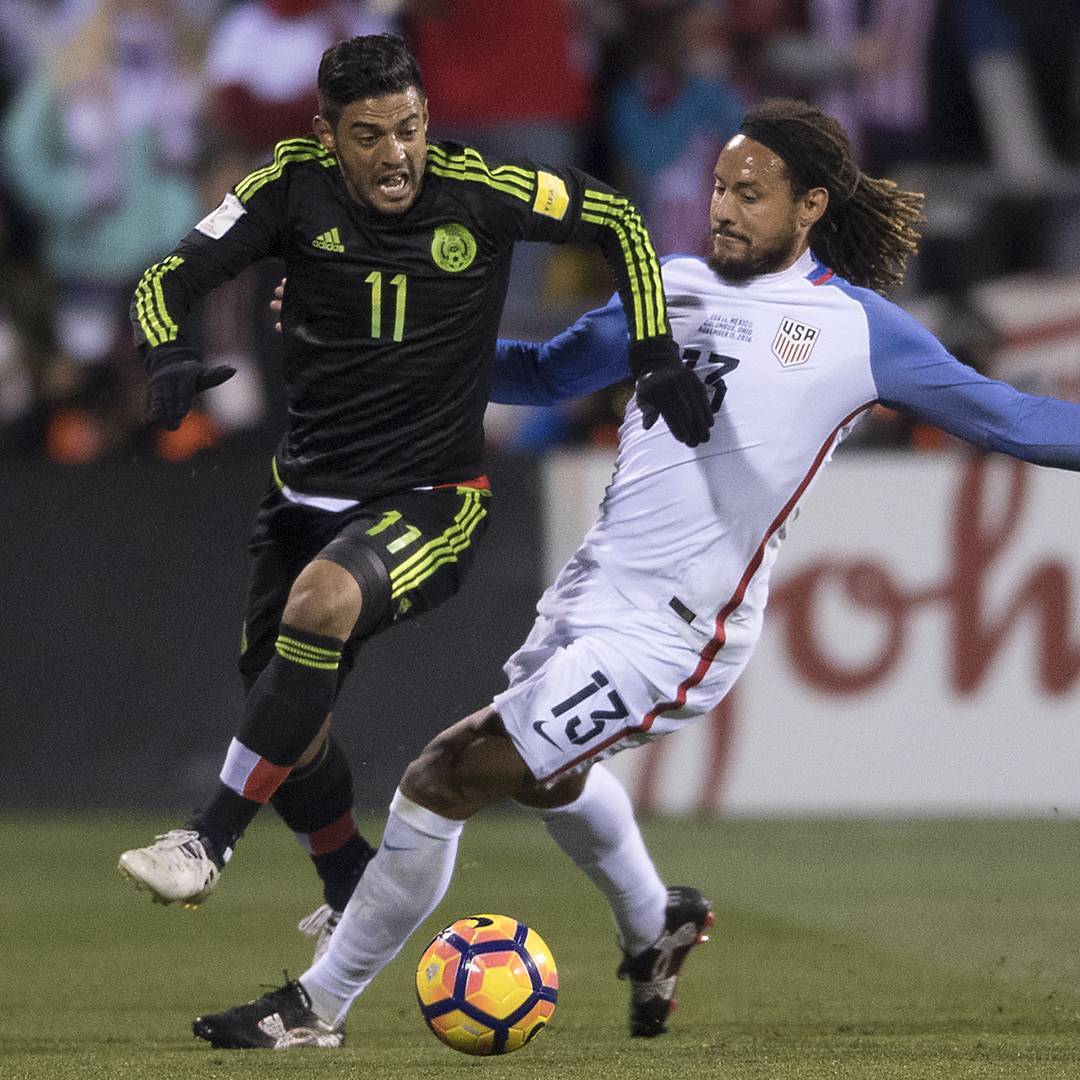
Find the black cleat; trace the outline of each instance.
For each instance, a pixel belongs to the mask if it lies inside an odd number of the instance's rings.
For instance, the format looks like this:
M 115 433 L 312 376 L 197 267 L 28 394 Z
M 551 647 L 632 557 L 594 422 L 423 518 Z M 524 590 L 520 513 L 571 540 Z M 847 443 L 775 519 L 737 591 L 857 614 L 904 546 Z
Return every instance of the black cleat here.
M 631 1036 L 653 1037 L 667 1032 L 666 1019 L 677 1005 L 674 995 L 679 973 L 691 948 L 709 939 L 703 931 L 713 925 L 713 915 L 710 904 L 697 889 L 686 886 L 669 887 L 664 933 L 651 947 L 633 957 L 625 956 L 617 971 L 617 976 L 631 982 L 629 1024 Z
M 261 1049 L 284 1050 L 301 1047 L 335 1048 L 344 1045 L 344 1027 L 334 1027 L 319 1019 L 312 1010 L 310 998 L 299 981 L 289 981 L 283 986 L 267 993 L 255 1000 L 220 1012 L 196 1018 L 192 1026 L 194 1036 L 207 1040 L 214 1048 L 235 1049 Z

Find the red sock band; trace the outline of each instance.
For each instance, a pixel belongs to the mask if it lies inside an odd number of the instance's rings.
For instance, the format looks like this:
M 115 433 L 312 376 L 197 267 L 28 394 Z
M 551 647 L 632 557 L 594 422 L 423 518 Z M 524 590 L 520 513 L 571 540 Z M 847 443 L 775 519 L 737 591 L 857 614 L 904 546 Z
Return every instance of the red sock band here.
M 274 764 L 246 747 L 235 738 L 231 742 L 220 776 L 221 782 L 227 787 L 244 798 L 263 804 L 269 801 L 277 789 L 290 773 L 291 767 Z
M 244 797 L 264 804 L 270 800 L 274 793 L 291 771 L 289 767 L 275 765 L 264 758 L 260 758 L 244 783 L 242 793 Z
M 330 854 L 345 845 L 358 831 L 351 811 L 346 811 L 337 820 L 322 828 L 311 832 L 297 834 L 300 841 L 310 855 L 315 856 Z

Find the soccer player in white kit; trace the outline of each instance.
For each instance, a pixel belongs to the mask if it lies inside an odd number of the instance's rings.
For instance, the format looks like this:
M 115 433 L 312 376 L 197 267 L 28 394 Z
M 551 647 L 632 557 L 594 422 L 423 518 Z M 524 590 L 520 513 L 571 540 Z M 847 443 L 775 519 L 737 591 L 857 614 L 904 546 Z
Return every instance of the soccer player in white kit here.
M 441 733 L 408 768 L 393 799 L 383 840 L 322 956 L 299 979 L 248 1004 L 196 1019 L 194 1033 L 220 1047 L 337 1045 L 351 1003 L 440 901 L 451 877 L 458 838 L 467 817 L 505 797 L 538 809 L 556 841 L 599 887 L 612 907 L 624 955 L 619 974 L 631 982 L 630 1031 L 637 1036 L 663 1033 L 682 962 L 712 920 L 708 902 L 691 887 L 665 887 L 646 850 L 624 790 L 598 760 L 692 722 L 717 705 L 743 670 L 760 634 L 770 575 L 788 521 L 843 437 L 876 401 L 902 409 L 976 444 L 1044 465 L 1080 470 L 1080 405 L 1020 393 L 959 363 L 925 328 L 879 294 L 901 280 L 906 259 L 915 249 L 922 197 L 859 173 L 839 125 L 803 103 L 780 101 L 753 110 L 719 156 L 711 208 L 712 257 L 673 257 L 662 268 L 671 326 L 685 361 L 709 389 L 716 422 L 706 443 L 687 447 L 632 400 L 622 426 L 616 467 L 595 527 L 540 601 L 533 631 L 504 667 L 510 684 L 488 707 Z M 543 346 L 504 342 L 504 357 L 521 370 L 521 401 L 556 399 L 593 371 L 612 376 L 626 350 L 625 317 L 615 301 Z

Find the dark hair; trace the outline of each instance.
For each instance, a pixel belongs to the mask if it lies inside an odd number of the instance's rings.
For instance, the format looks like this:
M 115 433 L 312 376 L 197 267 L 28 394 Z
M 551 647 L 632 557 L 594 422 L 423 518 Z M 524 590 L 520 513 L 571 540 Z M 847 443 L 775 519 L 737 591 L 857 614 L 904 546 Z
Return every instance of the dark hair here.
M 344 108 L 354 100 L 404 92 L 414 86 L 424 98 L 422 82 L 417 64 L 402 38 L 390 33 L 355 37 L 337 42 L 325 51 L 320 62 L 317 81 L 319 112 L 332 126 L 336 125 Z
M 920 193 L 902 190 L 892 180 L 872 178 L 859 171 L 845 132 L 838 122 L 805 102 L 790 99 L 771 99 L 744 116 L 742 132 L 768 146 L 783 159 L 794 195 L 798 198 L 812 187 L 826 187 L 830 197 L 826 212 L 809 232 L 810 247 L 823 263 L 853 283 L 882 293 L 903 282 L 907 259 L 917 251 L 924 196 Z

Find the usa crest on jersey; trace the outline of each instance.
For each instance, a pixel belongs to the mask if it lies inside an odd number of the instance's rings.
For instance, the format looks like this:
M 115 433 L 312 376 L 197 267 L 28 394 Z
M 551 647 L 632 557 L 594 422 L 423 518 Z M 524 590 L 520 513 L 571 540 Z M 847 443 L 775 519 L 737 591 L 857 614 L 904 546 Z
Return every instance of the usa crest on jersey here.
M 808 358 L 820 335 L 820 329 L 787 317 L 782 320 L 772 344 L 772 352 L 784 367 L 796 366 L 805 362 Z

